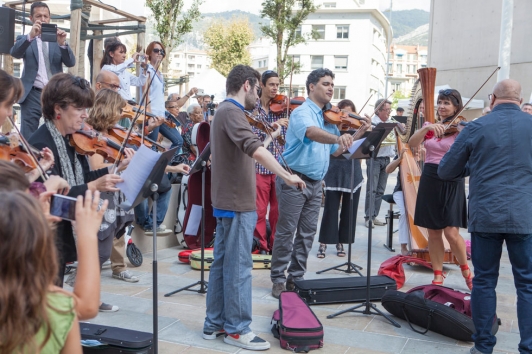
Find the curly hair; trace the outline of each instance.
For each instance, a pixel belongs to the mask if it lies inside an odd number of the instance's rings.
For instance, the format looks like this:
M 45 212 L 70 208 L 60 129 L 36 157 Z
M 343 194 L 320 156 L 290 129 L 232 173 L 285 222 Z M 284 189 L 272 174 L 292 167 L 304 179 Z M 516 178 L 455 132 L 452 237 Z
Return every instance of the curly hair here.
M 52 120 L 55 118 L 55 106 L 59 105 L 62 109 L 66 109 L 70 105 L 79 108 L 88 108 L 92 106 L 94 102 L 94 93 L 90 86 L 90 84 L 83 78 L 66 73 L 58 73 L 53 76 L 43 90 L 41 97 L 42 112 L 45 119 Z
M 47 312 L 48 304 L 47 295 L 57 276 L 58 270 L 58 265 L 54 235 L 37 200 L 22 191 L 0 192 L 0 199 L 2 203 L 0 207 L 0 285 L 0 317 L 2 321 L 0 325 L 0 353 L 25 352 L 39 352 L 51 336 L 51 330 Z M 38 349 L 34 339 L 41 327 L 46 328 L 44 340 Z
M 321 69 L 316 69 L 311 72 L 308 76 L 306 82 L 306 86 L 307 92 L 310 92 L 310 84 L 316 85 L 322 77 L 329 76 L 333 79 L 335 78 L 335 74 L 330 70 L 326 68 L 319 68 Z
M 101 89 L 96 95 L 93 107 L 90 108 L 88 112 L 89 117 L 85 121 L 98 131 L 103 132 L 112 127 L 119 121 L 120 117 L 121 109 L 126 106 L 126 101 L 122 98 L 120 94 L 109 89 Z

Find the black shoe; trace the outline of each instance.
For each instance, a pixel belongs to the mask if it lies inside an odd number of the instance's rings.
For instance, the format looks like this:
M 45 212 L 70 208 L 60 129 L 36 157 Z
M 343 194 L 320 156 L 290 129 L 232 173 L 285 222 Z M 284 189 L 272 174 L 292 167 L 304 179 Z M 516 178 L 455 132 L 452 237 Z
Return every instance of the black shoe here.
M 268 253 L 268 252 L 264 250 L 260 250 L 259 254 L 263 255 L 267 255 Z

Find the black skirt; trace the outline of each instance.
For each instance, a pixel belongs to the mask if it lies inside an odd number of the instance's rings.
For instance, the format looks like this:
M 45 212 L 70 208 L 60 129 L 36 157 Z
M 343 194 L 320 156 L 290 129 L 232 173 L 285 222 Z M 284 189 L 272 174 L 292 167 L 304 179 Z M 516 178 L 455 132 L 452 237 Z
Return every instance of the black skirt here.
M 465 228 L 467 227 L 467 210 L 465 192 L 465 180 L 462 178 L 450 181 L 440 179 L 437 173 L 438 165 L 434 164 L 425 164 L 420 181 L 414 217 L 414 224 L 425 228 L 437 230 L 450 226 Z

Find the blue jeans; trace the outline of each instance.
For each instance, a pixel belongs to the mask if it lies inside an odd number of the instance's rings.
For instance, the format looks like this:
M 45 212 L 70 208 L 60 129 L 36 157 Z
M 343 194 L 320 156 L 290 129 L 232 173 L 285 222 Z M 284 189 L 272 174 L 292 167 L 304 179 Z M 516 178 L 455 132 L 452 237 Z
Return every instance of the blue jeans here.
M 183 144 L 183 139 L 179 132 L 176 128 L 171 128 L 165 124 L 163 124 L 160 126 L 155 128 L 148 136 L 152 141 L 157 141 L 157 137 L 160 131 L 163 136 L 171 141 L 170 149 L 175 148 L 173 147 L 178 147 L 176 153 L 180 153 L 179 152 Z
M 475 276 L 473 280 L 473 288 L 471 300 L 472 314 L 476 332 L 473 336 L 476 349 L 484 353 L 491 353 L 496 343 L 496 337 L 490 333 L 496 311 L 496 294 L 495 289 L 498 281 L 500 261 L 503 243 L 505 240 L 514 277 L 514 282 L 517 293 L 517 312 L 521 341 L 518 348 L 521 354 L 532 352 L 532 234 L 516 234 L 484 233 L 472 232 L 471 236 L 472 244 L 472 260 Z
M 236 212 L 234 218 L 217 218 L 217 225 L 214 249 L 214 260 L 210 269 L 208 289 L 206 303 L 206 317 L 204 325 L 204 331 L 211 332 L 223 329 L 230 334 L 246 334 L 251 332 L 250 326 L 252 319 L 252 279 L 251 272 L 253 265 L 251 254 L 252 240 L 257 218 L 256 211 L 250 212 Z
M 153 225 L 152 214 L 148 207 L 148 199 L 145 199 L 139 204 L 134 208 L 136 223 L 144 229 L 152 231 Z M 171 194 L 171 190 L 164 193 L 160 193 L 157 202 L 157 226 L 161 225 L 165 218 L 168 207 L 169 201 Z

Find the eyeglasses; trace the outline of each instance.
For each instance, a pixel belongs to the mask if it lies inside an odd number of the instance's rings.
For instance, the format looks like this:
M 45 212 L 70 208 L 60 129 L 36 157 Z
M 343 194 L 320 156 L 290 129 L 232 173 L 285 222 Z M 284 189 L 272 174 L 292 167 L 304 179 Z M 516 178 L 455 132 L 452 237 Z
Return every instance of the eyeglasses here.
M 154 53 L 164 55 L 165 53 L 163 49 L 156 48 L 152 50 Z
M 105 82 L 101 82 L 99 83 L 107 86 L 112 89 L 112 90 L 117 91 L 120 89 L 120 86 L 118 85 Z
M 84 90 L 86 89 L 90 89 L 90 83 L 86 80 L 78 76 L 75 76 L 74 79 L 74 83 L 82 89 Z

